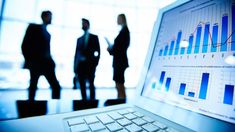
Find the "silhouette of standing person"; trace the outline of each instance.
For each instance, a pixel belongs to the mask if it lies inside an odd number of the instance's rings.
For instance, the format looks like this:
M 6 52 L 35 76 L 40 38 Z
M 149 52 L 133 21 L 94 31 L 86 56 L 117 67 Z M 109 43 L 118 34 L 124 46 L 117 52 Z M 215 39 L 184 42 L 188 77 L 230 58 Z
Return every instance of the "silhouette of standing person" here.
M 115 38 L 113 46 L 109 46 L 107 50 L 113 57 L 113 79 L 115 82 L 118 94 L 118 98 L 126 98 L 125 88 L 124 84 L 125 80 L 124 75 L 126 68 L 129 67 L 127 55 L 127 50 L 129 46 L 130 42 L 130 35 L 126 19 L 125 14 L 119 14 L 117 18 L 117 24 L 121 26 L 122 26 L 121 30 L 116 38 Z
M 52 58 L 50 50 L 50 40 L 51 36 L 47 30 L 46 28 L 48 24 L 51 24 L 52 17 L 52 13 L 49 11 L 43 11 L 41 14 L 41 19 L 42 17 L 43 24 L 29 24 L 24 37 L 22 45 L 22 51 L 25 61 L 24 68 L 25 68 L 29 69 L 30 73 L 29 100 L 34 100 L 37 88 L 38 80 L 41 75 L 44 75 L 52 88 L 52 99 L 60 99 L 60 92 L 61 88 L 59 83 L 57 80 L 55 73 L 55 63 Z
M 74 65 L 74 71 L 79 81 L 82 98 L 83 100 L 87 100 L 86 87 L 86 83 L 88 80 L 89 84 L 90 94 L 90 99 L 93 100 L 95 99 L 95 88 L 94 84 L 95 74 L 96 68 L 98 64 L 100 56 L 100 47 L 98 37 L 99 36 L 89 33 L 90 24 L 88 20 L 84 18 L 82 20 L 82 28 L 84 32 L 84 35 L 77 39 L 77 45 L 75 54 Z

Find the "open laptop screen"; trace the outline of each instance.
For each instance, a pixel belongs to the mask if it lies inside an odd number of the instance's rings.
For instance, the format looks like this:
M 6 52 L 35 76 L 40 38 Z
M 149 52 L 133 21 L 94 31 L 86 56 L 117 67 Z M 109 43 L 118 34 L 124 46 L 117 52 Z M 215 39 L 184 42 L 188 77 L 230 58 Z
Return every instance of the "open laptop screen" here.
M 209 116 L 215 118 L 223 120 L 228 122 L 235 123 L 235 2 L 232 0 L 193 0 L 163 13 L 152 56 L 145 82 L 141 95 L 148 98 L 164 102 Z

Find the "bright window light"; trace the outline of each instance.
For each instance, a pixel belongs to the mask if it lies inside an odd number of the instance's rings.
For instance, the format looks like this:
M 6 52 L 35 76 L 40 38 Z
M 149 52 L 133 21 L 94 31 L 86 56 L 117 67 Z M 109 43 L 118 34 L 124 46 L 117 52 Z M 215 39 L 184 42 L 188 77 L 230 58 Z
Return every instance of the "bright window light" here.
M 24 60 L 21 51 L 21 46 L 25 31 L 29 23 L 42 23 L 40 16 L 43 10 L 50 10 L 53 14 L 52 24 L 47 28 L 51 35 L 51 53 L 56 65 L 56 74 L 59 81 L 63 88 L 72 88 L 74 75 L 73 70 L 73 63 L 77 38 L 84 34 L 81 28 L 81 18 L 85 17 L 89 19 L 91 24 L 91 33 L 98 35 L 101 49 L 100 60 L 96 70 L 95 85 L 97 88 L 102 87 L 114 87 L 115 85 L 113 78 L 112 58 L 107 51 L 107 44 L 104 37 L 107 37 L 112 43 L 119 32 L 119 29 L 117 25 L 117 15 L 123 12 L 126 16 L 131 36 L 130 46 L 128 50 L 128 58 L 130 66 L 125 73 L 125 87 L 136 87 L 139 80 L 140 74 L 143 67 L 150 39 L 153 26 L 159 9 L 175 1 L 175 0 L 127 0 L 123 1 L 109 0 L 45 0 L 6 0 L 2 22 L 0 38 L 0 88 L 23 88 L 27 88 L 29 84 L 29 75 L 28 70 L 22 69 L 22 65 Z M 48 88 L 48 82 L 42 77 L 39 81 L 38 88 Z M 14 80 L 9 78 L 14 74 L 15 78 Z M 12 67 L 5 67 L 9 65 Z
M 185 48 L 187 48 L 189 46 L 189 42 L 186 40 L 182 40 L 180 43 L 180 47 Z
M 230 55 L 225 58 L 225 62 L 230 65 L 235 65 L 235 53 L 234 55 Z

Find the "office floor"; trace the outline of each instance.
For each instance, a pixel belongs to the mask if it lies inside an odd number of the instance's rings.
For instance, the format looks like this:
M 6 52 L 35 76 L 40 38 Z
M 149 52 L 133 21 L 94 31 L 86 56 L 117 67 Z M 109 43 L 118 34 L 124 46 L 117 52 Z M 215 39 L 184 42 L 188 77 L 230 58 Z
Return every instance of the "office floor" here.
M 48 102 L 47 105 L 47 114 L 52 114 L 69 112 L 73 111 L 73 100 L 80 100 L 81 98 L 80 90 L 79 89 L 75 90 L 71 89 L 63 89 L 61 92 L 61 99 L 59 100 L 52 100 L 51 97 L 51 90 L 47 89 L 39 89 L 36 94 L 36 100 L 45 100 Z M 3 120 L 14 119 L 18 118 L 18 115 L 16 103 L 17 100 L 27 100 L 28 98 L 28 91 L 26 90 L 0 90 L 0 120 Z M 96 88 L 96 99 L 98 99 L 99 100 L 98 107 L 104 107 L 104 102 L 108 99 L 115 99 L 117 96 L 116 89 L 114 88 Z M 134 98 L 135 93 L 135 89 L 133 88 L 127 88 L 126 92 L 128 97 L 126 102 L 128 103 L 132 103 Z

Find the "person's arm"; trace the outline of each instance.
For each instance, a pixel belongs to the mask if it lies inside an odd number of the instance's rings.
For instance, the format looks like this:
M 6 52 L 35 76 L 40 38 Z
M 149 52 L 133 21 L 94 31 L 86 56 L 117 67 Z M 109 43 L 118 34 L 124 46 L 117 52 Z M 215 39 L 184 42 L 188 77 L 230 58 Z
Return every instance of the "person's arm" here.
M 112 54 L 113 56 L 113 46 L 109 46 L 107 49 L 107 50 L 111 56 Z
M 97 45 L 97 49 L 98 55 L 97 57 L 99 60 L 100 56 L 100 45 L 98 35 L 96 38 Z
M 30 42 L 32 35 L 33 31 L 32 33 L 32 25 L 29 25 L 27 29 L 24 37 L 23 40 L 21 48 L 22 52 L 23 55 L 26 60 L 29 60 L 31 55 L 30 54 L 30 43 L 33 43 L 31 42 Z
M 74 60 L 74 73 L 78 72 L 77 71 L 78 59 L 79 45 L 78 47 L 79 38 L 77 41 L 75 53 Z
M 95 58 L 96 65 L 98 65 L 100 57 L 100 47 L 99 40 L 98 36 L 95 36 L 94 39 L 95 45 L 94 54 L 93 54 Z

